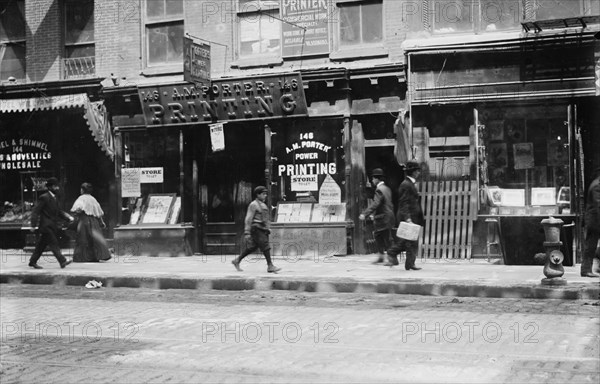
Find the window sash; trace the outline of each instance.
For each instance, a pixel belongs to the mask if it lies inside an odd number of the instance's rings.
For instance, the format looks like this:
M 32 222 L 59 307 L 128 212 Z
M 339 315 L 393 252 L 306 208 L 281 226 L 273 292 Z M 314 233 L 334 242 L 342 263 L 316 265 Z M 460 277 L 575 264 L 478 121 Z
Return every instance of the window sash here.
M 146 25 L 147 61 L 148 66 L 162 65 L 183 62 L 183 44 L 184 26 L 183 21 L 177 22 L 150 24 Z
M 239 14 L 239 34 L 240 47 L 239 51 L 240 57 L 244 57 L 262 55 L 281 55 L 281 22 L 263 13 L 268 13 L 274 16 L 280 11 L 271 9 L 260 14 L 255 13 Z
M 16 42 L 0 45 L 0 80 L 5 80 L 12 76 L 17 79 L 24 79 L 26 71 L 26 47 L 25 40 L 21 42 Z
M 340 18 L 338 34 L 339 38 L 340 46 L 348 46 L 363 45 L 380 44 L 383 40 L 383 7 L 382 2 L 370 2 L 366 3 L 344 3 L 338 4 L 340 11 Z M 373 21 L 373 15 L 379 20 Z
M 0 17 L 0 42 L 11 42 L 25 40 L 26 36 L 26 25 L 24 15 L 24 0 L 19 0 L 17 1 L 9 1 L 3 14 Z
M 68 45 L 80 43 L 89 43 L 94 42 L 94 0 L 88 0 L 86 1 L 67 1 L 65 4 L 65 45 Z

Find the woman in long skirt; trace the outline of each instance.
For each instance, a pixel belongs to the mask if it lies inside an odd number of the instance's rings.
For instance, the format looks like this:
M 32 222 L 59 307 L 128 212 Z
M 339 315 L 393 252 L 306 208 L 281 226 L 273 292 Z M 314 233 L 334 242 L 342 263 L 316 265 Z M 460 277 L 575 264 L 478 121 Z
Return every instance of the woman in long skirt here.
M 104 213 L 96 199 L 91 194 L 93 186 L 89 183 L 83 183 L 80 190 L 81 194 L 75 202 L 71 210 L 78 217 L 76 245 L 73 255 L 73 262 L 97 262 L 101 260 L 109 260 L 111 255 L 101 229 L 106 226 L 102 218 Z

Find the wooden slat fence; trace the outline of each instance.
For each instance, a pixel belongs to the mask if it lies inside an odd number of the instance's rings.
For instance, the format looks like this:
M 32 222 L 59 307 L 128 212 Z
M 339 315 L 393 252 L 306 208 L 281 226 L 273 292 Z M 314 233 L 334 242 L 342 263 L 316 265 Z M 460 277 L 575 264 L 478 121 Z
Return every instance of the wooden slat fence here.
M 475 181 L 462 180 L 458 181 L 432 181 L 422 182 L 419 187 L 421 200 L 425 221 L 423 232 L 423 240 L 420 247 L 420 254 L 421 258 L 438 259 L 467 259 L 471 257 L 471 248 L 473 233 L 473 224 L 477 216 L 477 189 Z

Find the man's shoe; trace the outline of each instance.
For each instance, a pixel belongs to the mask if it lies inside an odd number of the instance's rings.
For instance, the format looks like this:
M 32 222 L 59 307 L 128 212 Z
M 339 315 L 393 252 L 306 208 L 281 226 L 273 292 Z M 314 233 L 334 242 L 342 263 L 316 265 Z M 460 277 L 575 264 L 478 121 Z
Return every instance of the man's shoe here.
M 43 267 L 38 265 L 37 263 L 33 264 L 29 264 L 29 267 L 36 269 L 43 269 Z
M 592 272 L 584 272 L 586 273 L 581 273 L 581 276 L 584 277 L 592 277 L 590 278 L 600 277 L 600 275 L 596 274 Z
M 237 259 L 233 259 L 235 260 L 232 260 L 232 263 L 234 267 L 235 267 L 237 271 L 243 271 L 240 267 L 240 263 Z
M 72 260 L 67 260 L 63 263 L 61 263 L 60 267 L 64 269 L 65 267 L 73 262 Z
M 394 266 L 399 265 L 399 262 L 396 256 L 388 256 L 388 260 L 385 264 L 384 262 L 384 266 L 388 266 L 390 267 Z
M 423 268 L 417 267 L 413 265 L 414 266 L 406 267 L 404 268 L 407 270 L 420 270 Z
M 372 262 L 372 264 L 379 264 L 384 262 L 384 259 L 381 257 L 377 259 Z
M 271 273 L 275 273 L 281 270 L 281 268 L 277 267 L 274 265 L 269 265 L 268 268 L 268 272 Z

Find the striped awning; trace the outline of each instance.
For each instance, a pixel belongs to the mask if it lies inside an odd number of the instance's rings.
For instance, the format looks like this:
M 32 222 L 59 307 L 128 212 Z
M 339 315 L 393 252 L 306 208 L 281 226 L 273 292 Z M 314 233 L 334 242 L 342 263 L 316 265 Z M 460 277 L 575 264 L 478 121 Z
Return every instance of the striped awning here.
M 0 112 L 22 112 L 46 110 L 52 110 L 79 107 L 84 107 L 88 98 L 87 93 L 79 93 L 75 94 L 54 96 L 47 96 L 26 98 L 8 99 L 0 99 Z

